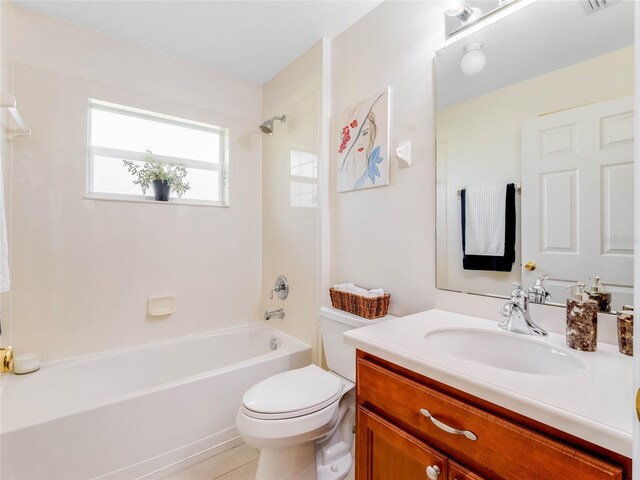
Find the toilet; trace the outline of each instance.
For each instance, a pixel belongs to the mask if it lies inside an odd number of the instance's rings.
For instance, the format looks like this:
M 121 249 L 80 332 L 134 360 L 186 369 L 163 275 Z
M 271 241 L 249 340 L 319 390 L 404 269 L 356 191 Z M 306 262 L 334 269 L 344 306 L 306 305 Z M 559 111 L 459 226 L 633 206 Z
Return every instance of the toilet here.
M 348 330 L 374 324 L 382 320 L 369 320 L 329 307 L 321 307 L 319 315 L 321 332 L 327 364 L 331 371 L 326 371 L 314 365 L 277 374 L 256 384 L 245 393 L 236 419 L 236 423 L 240 436 L 247 444 L 261 450 L 256 480 L 340 480 L 347 476 L 353 465 L 352 445 L 355 414 L 355 349 L 343 343 L 342 334 Z

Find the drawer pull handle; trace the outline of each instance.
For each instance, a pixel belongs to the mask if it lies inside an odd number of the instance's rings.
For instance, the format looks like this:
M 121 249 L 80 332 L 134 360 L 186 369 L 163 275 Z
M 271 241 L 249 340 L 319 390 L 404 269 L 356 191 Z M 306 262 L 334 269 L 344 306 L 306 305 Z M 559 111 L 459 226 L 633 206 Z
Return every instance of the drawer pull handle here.
M 431 466 L 427 467 L 426 471 L 427 477 L 430 480 L 436 480 L 438 479 L 441 472 L 440 468 L 436 465 Z
M 468 439 L 472 441 L 477 441 L 477 436 L 470 431 L 466 430 L 459 430 L 451 427 L 438 420 L 430 414 L 428 410 L 424 409 L 420 409 L 420 413 L 431 420 L 434 425 L 446 432 L 452 434 L 460 435 L 464 435 Z

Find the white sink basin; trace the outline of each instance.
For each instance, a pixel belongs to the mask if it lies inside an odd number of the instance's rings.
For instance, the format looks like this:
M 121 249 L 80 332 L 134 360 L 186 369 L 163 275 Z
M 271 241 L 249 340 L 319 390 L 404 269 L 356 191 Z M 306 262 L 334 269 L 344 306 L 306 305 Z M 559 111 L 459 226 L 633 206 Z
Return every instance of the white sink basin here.
M 584 362 L 570 351 L 563 349 L 523 336 L 477 329 L 457 328 L 450 328 L 432 331 L 425 336 L 426 346 L 432 350 L 438 350 L 442 352 L 465 360 L 500 369 L 540 375 L 567 375 L 579 373 L 586 368 Z

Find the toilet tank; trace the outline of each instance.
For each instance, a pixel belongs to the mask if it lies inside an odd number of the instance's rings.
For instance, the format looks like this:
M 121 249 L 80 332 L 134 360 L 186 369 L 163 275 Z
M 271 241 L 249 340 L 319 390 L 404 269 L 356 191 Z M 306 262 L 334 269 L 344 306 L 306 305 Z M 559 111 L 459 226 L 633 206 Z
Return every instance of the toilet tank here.
M 348 330 L 372 325 L 395 317 L 389 316 L 374 320 L 370 320 L 330 307 L 320 307 L 319 319 L 324 351 L 327 363 L 330 370 L 355 383 L 355 359 L 356 353 L 354 348 L 344 343 L 343 338 L 343 333 Z

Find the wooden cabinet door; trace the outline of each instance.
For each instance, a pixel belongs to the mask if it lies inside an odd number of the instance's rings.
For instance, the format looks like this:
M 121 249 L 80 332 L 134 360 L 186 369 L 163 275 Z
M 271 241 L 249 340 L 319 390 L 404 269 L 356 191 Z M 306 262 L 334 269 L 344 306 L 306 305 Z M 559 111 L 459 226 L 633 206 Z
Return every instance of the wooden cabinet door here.
M 392 424 L 363 408 L 359 406 L 357 416 L 356 469 L 356 480 L 428 480 L 427 468 L 432 467 L 431 476 L 440 480 L 447 480 L 447 458 L 431 449 L 426 445 Z
M 484 478 L 457 464 L 455 462 L 449 461 L 449 473 L 448 480 L 485 480 Z

